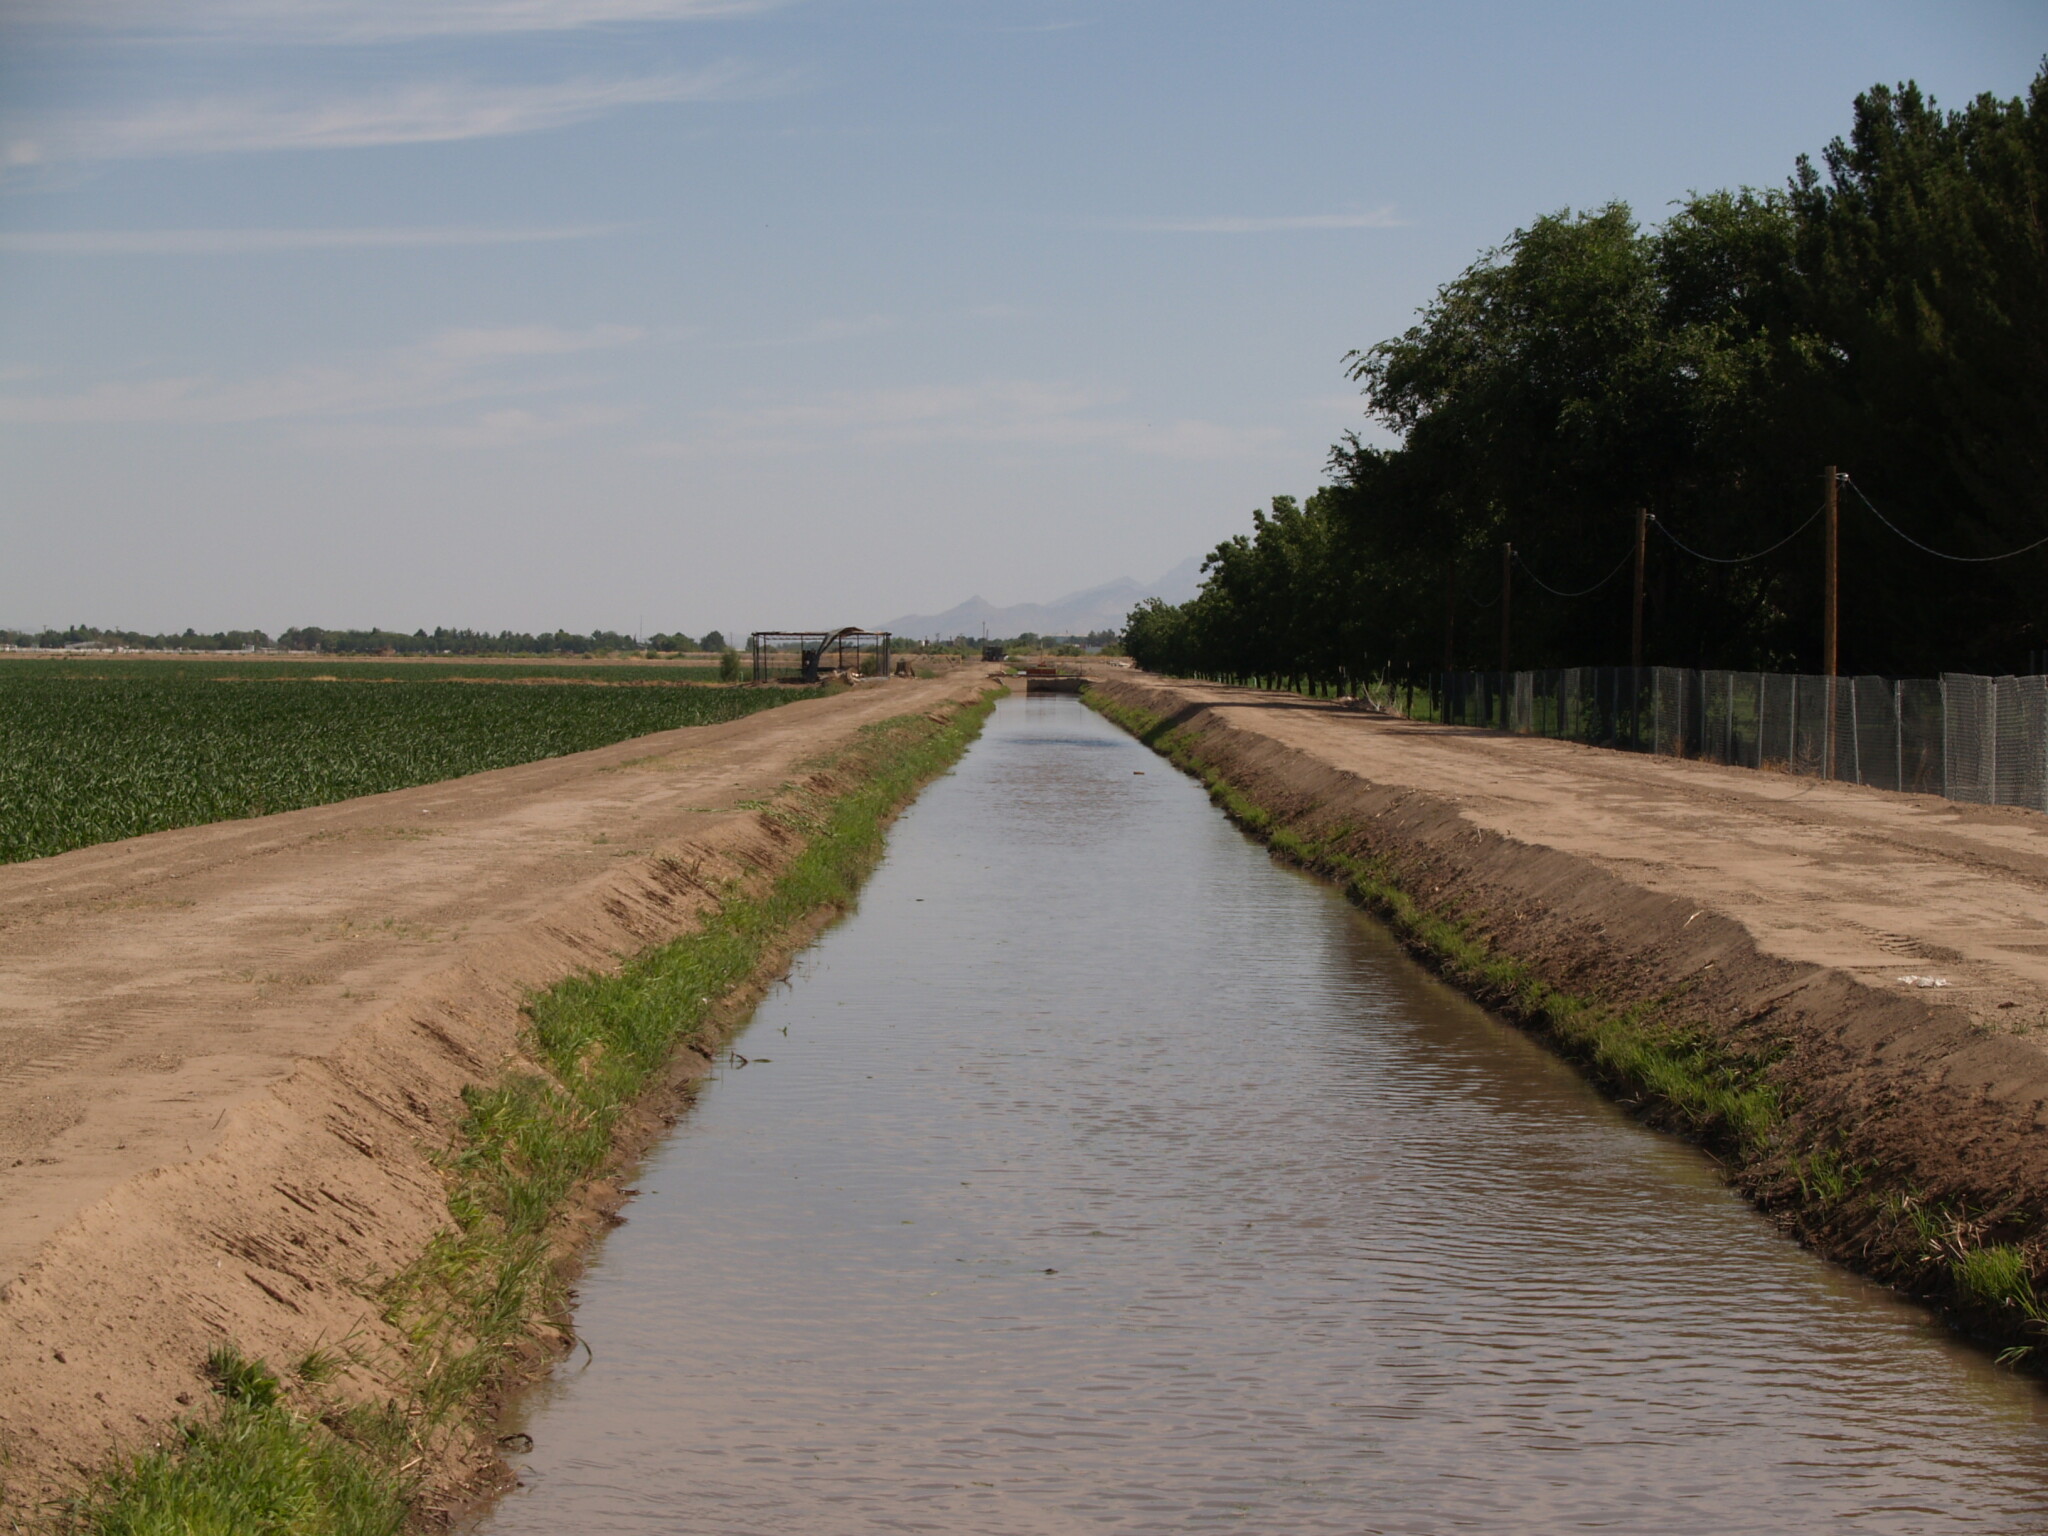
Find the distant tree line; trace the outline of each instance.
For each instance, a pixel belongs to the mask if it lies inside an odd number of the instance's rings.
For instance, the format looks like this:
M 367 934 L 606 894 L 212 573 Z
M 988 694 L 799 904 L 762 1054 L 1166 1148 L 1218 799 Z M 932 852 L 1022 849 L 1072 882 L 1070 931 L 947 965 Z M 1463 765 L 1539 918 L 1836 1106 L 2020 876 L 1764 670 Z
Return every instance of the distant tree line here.
M 263 630 L 234 630 L 203 634 L 189 629 L 182 634 L 152 634 L 91 626 L 72 626 L 62 629 L 21 630 L 0 628 L 0 645 L 52 649 L 89 645 L 144 650 L 240 651 L 273 646 L 273 641 Z
M 1816 672 L 1822 658 L 1822 468 L 1840 465 L 1841 669 L 1902 675 L 2018 669 L 2047 645 L 2048 443 L 2048 62 L 2023 97 L 1943 111 L 1911 83 L 1858 96 L 1849 134 L 1798 165 L 1785 190 L 1694 193 L 1663 223 L 1644 229 L 1623 204 L 1538 218 L 1443 287 L 1412 328 L 1348 359 L 1369 413 L 1396 441 L 1383 448 L 1350 436 L 1331 452 L 1330 483 L 1302 502 L 1282 496 L 1208 558 L 1202 592 L 1183 606 L 1150 601 L 1131 614 L 1125 643 L 1142 665 L 1163 671 L 1337 682 L 1383 672 L 1500 665 L 1502 566 L 1508 566 L 1512 667 L 1628 663 L 1637 512 L 1650 513 L 1645 592 L 1646 663 Z
M 647 651 L 670 653 L 724 651 L 727 642 L 718 631 L 709 631 L 699 641 L 682 634 L 656 634 L 644 640 L 609 630 L 580 634 L 559 630 L 552 633 L 490 632 L 440 627 L 408 633 L 377 629 L 335 630 L 309 626 L 288 629 L 274 638 L 261 629 L 157 634 L 74 625 L 62 630 L 21 631 L 0 629 L 0 644 L 55 649 L 73 646 L 115 647 L 137 650 L 232 651 L 277 649 L 339 655 L 588 655 L 600 652 Z
M 657 633 L 642 639 L 602 629 L 585 635 L 563 631 L 535 634 L 510 631 L 489 632 L 441 627 L 404 632 L 375 629 L 337 630 L 312 626 L 289 628 L 274 637 L 261 629 L 156 634 L 88 626 L 31 631 L 0 628 L 0 645 L 60 649 L 71 646 L 176 651 L 292 650 L 337 655 L 583 655 L 626 652 L 721 654 L 733 645 L 720 631 L 712 630 L 695 639 L 683 633 Z M 1001 643 L 1018 652 L 1041 646 L 1114 651 L 1121 643 L 1117 630 L 1102 630 L 1083 636 L 1042 636 L 1029 632 Z M 977 654 L 984 643 L 980 637 L 916 640 L 898 636 L 893 643 L 896 650 L 912 654 Z

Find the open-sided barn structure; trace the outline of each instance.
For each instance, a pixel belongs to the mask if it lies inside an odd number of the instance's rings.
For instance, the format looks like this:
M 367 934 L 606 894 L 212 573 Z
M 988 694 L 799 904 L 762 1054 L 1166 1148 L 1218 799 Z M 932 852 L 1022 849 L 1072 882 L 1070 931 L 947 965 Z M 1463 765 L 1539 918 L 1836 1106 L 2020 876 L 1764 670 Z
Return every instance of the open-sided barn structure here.
M 750 638 L 754 682 L 791 681 L 813 684 L 836 678 L 874 678 L 890 676 L 890 633 L 849 627 L 834 631 L 786 632 L 754 632 Z

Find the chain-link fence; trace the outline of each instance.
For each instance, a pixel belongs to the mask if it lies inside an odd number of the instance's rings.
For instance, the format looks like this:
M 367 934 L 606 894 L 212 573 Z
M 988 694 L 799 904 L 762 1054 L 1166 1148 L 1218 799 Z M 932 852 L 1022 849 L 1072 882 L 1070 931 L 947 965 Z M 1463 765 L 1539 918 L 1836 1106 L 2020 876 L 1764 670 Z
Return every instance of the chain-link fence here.
M 2048 676 L 1982 677 L 1950 673 L 1938 680 L 1895 680 L 1656 668 L 1574 668 L 1514 673 L 1444 673 L 1431 676 L 1427 707 L 1434 718 L 1451 723 L 1573 740 L 1595 745 L 1834 779 L 1888 789 L 2048 810 Z

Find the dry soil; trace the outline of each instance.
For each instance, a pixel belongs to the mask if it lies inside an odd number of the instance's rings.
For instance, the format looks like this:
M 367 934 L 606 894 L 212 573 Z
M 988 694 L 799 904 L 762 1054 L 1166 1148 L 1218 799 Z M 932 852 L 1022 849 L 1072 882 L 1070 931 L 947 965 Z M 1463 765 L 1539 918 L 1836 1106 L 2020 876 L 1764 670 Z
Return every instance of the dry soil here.
M 760 806 L 873 721 L 960 705 L 987 687 L 986 667 L 926 680 L 893 680 L 711 726 L 676 730 L 588 752 L 288 814 L 177 830 L 0 868 L 0 1476 L 17 1502 L 46 1496 L 117 1448 L 151 1441 L 206 1390 L 197 1370 L 216 1341 L 285 1363 L 317 1342 L 376 1346 L 379 1326 L 365 1290 L 409 1261 L 447 1217 L 431 1156 L 458 1123 L 462 1085 L 492 1078 L 515 1056 L 524 997 L 574 971 L 603 967 L 688 929 L 727 880 L 773 873 L 796 839 Z

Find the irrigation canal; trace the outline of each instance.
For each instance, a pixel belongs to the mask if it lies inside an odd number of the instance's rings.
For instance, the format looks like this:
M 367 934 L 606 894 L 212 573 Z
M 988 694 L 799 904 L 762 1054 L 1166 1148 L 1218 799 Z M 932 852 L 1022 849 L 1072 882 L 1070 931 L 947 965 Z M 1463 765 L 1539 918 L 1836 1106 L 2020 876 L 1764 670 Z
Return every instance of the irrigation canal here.
M 1784 1242 L 1686 1147 L 1633 1125 L 1540 1048 L 1434 981 L 1332 892 L 1271 862 L 1182 777 L 1070 698 L 1006 700 L 964 762 L 904 816 L 856 914 L 808 952 L 739 1042 L 753 1065 L 727 1069 L 640 1178 L 644 1190 L 585 1278 L 577 1323 L 590 1345 L 520 1408 L 522 1485 L 478 1522 L 478 1533 L 847 1533 L 1520 1532 L 2048 1531 L 2048 1395 L 1945 1337 L 1922 1313 Z

